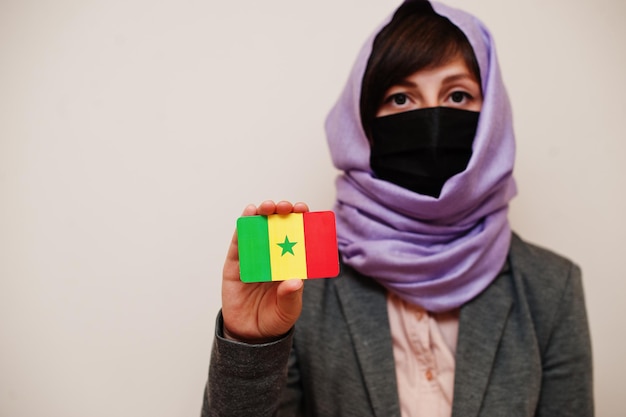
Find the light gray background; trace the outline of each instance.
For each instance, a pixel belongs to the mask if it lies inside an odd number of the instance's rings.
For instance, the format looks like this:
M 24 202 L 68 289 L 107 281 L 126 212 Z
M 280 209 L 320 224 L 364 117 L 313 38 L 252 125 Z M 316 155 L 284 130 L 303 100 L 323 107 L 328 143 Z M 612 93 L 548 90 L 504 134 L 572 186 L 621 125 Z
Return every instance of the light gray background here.
M 235 220 L 245 205 L 271 198 L 307 201 L 314 210 L 329 209 L 333 201 L 335 171 L 330 164 L 323 131 L 323 120 L 338 95 L 361 42 L 399 1 L 325 0 L 214 1 L 210 0 L 0 0 L 0 417 L 194 416 L 199 412 L 219 294 L 222 263 Z M 482 18 L 493 31 L 514 109 L 518 146 L 517 178 L 520 191 L 511 208 L 512 225 L 522 236 L 574 258 L 583 268 L 595 353 L 597 415 L 604 417 L 623 415 L 623 378 L 626 370 L 623 319 L 626 315 L 624 262 L 626 222 L 625 174 L 626 66 L 626 4 L 621 0 L 567 0 L 508 2 L 497 0 L 449 0 Z

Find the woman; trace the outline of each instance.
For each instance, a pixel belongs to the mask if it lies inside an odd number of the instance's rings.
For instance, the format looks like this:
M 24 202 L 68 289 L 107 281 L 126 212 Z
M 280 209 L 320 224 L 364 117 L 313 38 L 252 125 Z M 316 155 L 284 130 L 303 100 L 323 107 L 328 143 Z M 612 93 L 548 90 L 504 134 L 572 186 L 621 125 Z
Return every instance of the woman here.
M 408 0 L 398 9 L 389 23 L 362 49 L 345 90 L 327 120 L 327 135 L 334 163 L 344 173 L 338 178 L 336 212 L 342 270 L 340 279 L 307 281 L 305 292 L 301 280 L 253 285 L 239 283 L 236 238 L 232 242 L 224 268 L 222 313 L 219 318 L 202 416 L 529 416 L 592 416 L 593 410 L 590 342 L 579 268 L 566 259 L 526 243 L 511 231 L 507 217 L 508 203 L 517 191 L 513 180 L 514 144 L 510 108 L 488 31 L 474 17 L 439 4 Z M 304 203 L 268 202 L 246 208 L 243 215 L 301 212 L 308 210 Z

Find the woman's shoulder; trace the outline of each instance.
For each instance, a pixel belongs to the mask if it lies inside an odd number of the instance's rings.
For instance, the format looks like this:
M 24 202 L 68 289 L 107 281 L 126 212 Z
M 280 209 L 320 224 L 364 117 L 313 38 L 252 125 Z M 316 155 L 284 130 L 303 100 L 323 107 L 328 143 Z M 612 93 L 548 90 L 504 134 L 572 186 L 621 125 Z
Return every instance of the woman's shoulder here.
M 515 273 L 522 276 L 524 280 L 531 284 L 536 284 L 544 287 L 551 284 L 558 286 L 567 284 L 568 279 L 572 276 L 580 275 L 580 269 L 574 262 L 567 257 L 547 248 L 525 241 L 518 234 L 513 233 L 510 247 L 509 258 L 509 262 L 511 267 Z
M 515 233 L 511 242 L 509 261 L 517 302 L 527 306 L 538 328 L 545 328 L 547 333 L 552 326 L 554 320 L 574 305 L 584 305 L 584 300 L 581 271 L 577 264 L 565 256 L 540 246 L 525 241 Z

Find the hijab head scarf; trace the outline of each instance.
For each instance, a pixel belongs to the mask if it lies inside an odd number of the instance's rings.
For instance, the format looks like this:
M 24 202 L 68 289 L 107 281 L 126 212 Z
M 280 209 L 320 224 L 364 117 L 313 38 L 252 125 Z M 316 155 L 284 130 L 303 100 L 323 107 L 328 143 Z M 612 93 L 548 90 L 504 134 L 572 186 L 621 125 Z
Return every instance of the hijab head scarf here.
M 372 278 L 404 300 L 433 312 L 442 312 L 458 308 L 479 294 L 495 279 L 505 262 L 512 233 L 507 217 L 509 201 L 516 195 L 516 186 L 512 176 L 515 154 L 515 147 L 510 104 L 502 80 L 491 35 L 480 21 L 467 13 L 436 3 L 430 3 L 436 13 L 447 18 L 466 35 L 474 51 L 480 70 L 483 95 L 483 102 L 470 161 L 465 170 L 447 180 L 438 198 L 419 194 L 375 177 L 370 166 L 370 146 L 362 127 L 359 106 L 362 79 L 372 47 L 375 34 L 365 43 L 358 56 L 345 88 L 327 118 L 325 127 L 333 163 L 342 172 L 336 182 L 336 203 L 334 208 L 337 218 L 338 242 L 343 262 L 363 274 Z

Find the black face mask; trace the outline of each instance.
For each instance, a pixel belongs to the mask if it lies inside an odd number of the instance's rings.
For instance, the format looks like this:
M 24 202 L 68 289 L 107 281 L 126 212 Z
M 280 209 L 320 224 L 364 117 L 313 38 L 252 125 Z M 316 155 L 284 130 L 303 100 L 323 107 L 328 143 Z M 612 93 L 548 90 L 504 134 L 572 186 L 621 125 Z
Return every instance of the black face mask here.
M 370 160 L 371 168 L 377 177 L 418 193 L 438 198 L 445 182 L 454 175 L 465 170 L 472 154 L 472 146 L 478 123 L 479 112 L 443 107 L 434 107 L 414 110 L 376 118 L 372 125 L 372 146 Z

